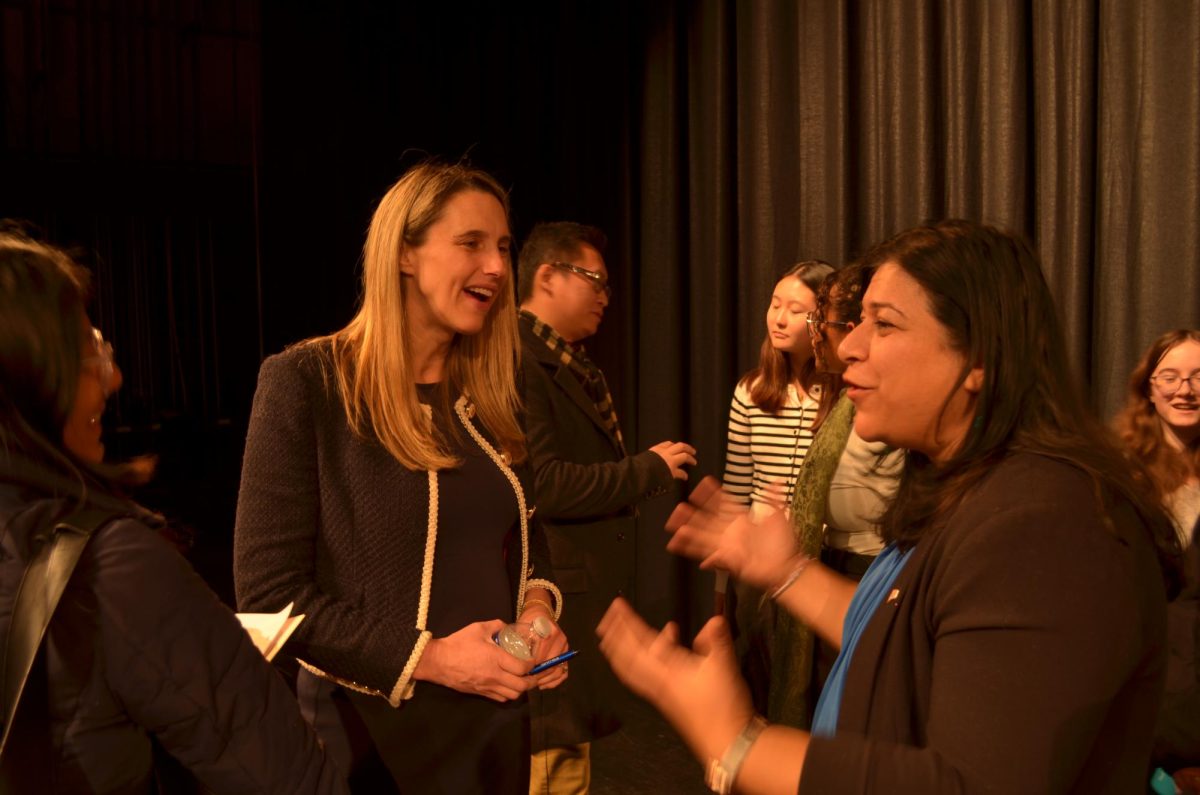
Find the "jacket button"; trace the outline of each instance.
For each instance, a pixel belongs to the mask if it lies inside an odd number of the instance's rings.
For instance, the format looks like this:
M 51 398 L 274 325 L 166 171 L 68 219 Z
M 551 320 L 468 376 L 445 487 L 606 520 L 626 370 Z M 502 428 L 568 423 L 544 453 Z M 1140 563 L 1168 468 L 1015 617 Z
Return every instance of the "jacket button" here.
M 618 532 L 617 535 L 617 541 L 622 542 L 625 540 L 625 534 L 622 532 Z

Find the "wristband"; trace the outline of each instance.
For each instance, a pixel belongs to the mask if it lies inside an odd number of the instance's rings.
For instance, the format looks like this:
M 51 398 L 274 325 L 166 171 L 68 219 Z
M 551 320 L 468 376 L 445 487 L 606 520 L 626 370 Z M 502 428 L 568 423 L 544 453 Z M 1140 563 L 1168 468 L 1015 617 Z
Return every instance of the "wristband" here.
M 755 714 L 731 744 L 720 759 L 710 759 L 706 768 L 705 784 L 717 795 L 728 795 L 751 747 L 768 724 L 764 718 Z

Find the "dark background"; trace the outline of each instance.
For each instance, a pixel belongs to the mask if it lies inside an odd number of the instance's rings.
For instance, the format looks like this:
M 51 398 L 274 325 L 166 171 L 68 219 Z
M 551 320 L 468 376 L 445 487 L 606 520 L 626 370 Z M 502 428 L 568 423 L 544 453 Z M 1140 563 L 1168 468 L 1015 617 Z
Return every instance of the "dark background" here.
M 159 476 L 140 498 L 194 532 L 196 564 L 225 599 L 232 601 L 230 546 L 242 445 L 259 362 L 294 341 L 340 328 L 352 315 L 359 290 L 361 248 L 374 204 L 405 169 L 425 157 L 466 158 L 498 177 L 512 191 L 513 231 L 520 238 L 539 220 L 575 219 L 603 227 L 613 239 L 609 265 L 616 294 L 604 332 L 590 348 L 621 392 L 620 360 L 630 335 L 628 302 L 631 148 L 642 20 L 626 4 L 482 4 L 167 2 L 1 2 L 4 79 L 1 96 L 0 217 L 27 219 L 50 241 L 72 248 L 95 273 L 93 320 L 113 344 L 126 381 L 105 418 L 110 457 L 152 451 L 161 457 Z
M 753 363 L 774 274 L 797 258 L 843 262 L 880 238 L 925 219 L 958 216 L 994 222 L 1026 233 L 1042 250 L 1077 367 L 1101 413 L 1112 413 L 1136 355 L 1164 328 L 1200 325 L 1200 9 L 1194 0 L 1137 3 L 916 0 L 909 2 L 535 2 L 481 3 L 0 0 L 0 216 L 30 219 L 52 242 L 75 247 L 96 276 L 93 320 L 113 343 L 126 381 L 105 419 L 112 455 L 156 451 L 163 461 L 156 483 L 140 497 L 195 533 L 194 561 L 218 591 L 230 598 L 230 541 L 246 421 L 260 359 L 294 341 L 341 327 L 355 309 L 362 242 L 373 206 L 404 169 L 426 155 L 471 159 L 512 189 L 513 231 L 520 239 L 538 220 L 577 219 L 606 229 L 615 299 L 590 350 L 609 376 L 628 438 L 641 448 L 664 439 L 686 438 L 701 450 L 696 476 L 721 471 L 725 418 L 734 381 Z M 671 501 L 645 505 L 639 543 L 639 606 L 655 620 L 700 618 L 709 602 L 710 579 L 665 553 L 660 528 Z

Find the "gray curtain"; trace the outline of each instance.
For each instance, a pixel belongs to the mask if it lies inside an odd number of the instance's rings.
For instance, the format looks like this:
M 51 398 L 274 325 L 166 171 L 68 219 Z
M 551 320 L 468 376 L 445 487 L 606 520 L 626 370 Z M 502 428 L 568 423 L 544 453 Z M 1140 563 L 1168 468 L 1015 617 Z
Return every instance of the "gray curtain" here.
M 1082 0 L 881 0 L 848 3 L 796 0 L 789 2 L 679 3 L 662 6 L 648 22 L 643 79 L 638 224 L 632 250 L 638 269 L 637 343 L 629 365 L 638 374 L 637 423 L 656 439 L 672 434 L 698 444 L 703 472 L 720 473 L 729 396 L 737 376 L 753 365 L 763 333 L 763 313 L 778 270 L 796 260 L 817 257 L 841 264 L 894 232 L 926 220 L 960 216 L 1021 231 L 1039 247 L 1073 356 L 1098 411 L 1107 417 L 1120 405 L 1126 375 L 1150 340 L 1166 329 L 1200 324 L 1200 2 L 1193 0 L 1130 2 Z M 653 616 L 686 590 L 660 573 L 661 538 L 645 533 L 646 575 L 639 584 L 640 599 Z M 693 584 L 692 608 L 705 611 L 707 587 Z

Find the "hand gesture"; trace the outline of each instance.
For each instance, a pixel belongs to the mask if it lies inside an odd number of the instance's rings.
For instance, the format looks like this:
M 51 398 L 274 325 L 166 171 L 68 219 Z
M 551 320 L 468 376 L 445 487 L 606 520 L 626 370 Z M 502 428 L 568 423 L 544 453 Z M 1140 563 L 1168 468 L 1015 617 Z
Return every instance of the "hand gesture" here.
M 662 441 L 648 449 L 663 459 L 668 466 L 673 478 L 679 480 L 686 480 L 688 476 L 684 467 L 696 464 L 696 450 L 689 444 L 682 442 Z
M 661 712 L 680 734 L 699 759 L 719 758 L 749 720 L 753 712 L 749 691 L 739 674 L 729 630 L 723 618 L 715 617 L 707 622 L 694 641 L 694 652 L 678 644 L 678 627 L 671 622 L 660 632 L 656 632 L 643 621 L 624 600 L 618 598 L 612 604 L 597 628 L 601 649 L 620 680 Z
M 708 477 L 701 482 L 685 502 L 678 505 L 667 521 L 666 528 L 673 535 L 667 546 L 669 551 L 699 560 L 703 569 L 723 568 L 740 580 L 763 590 L 775 587 L 788 573 L 797 550 L 797 542 L 783 511 L 775 508 L 768 509 L 760 519 L 753 518 L 750 510 L 724 492 L 715 478 Z

